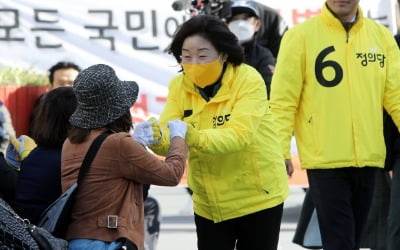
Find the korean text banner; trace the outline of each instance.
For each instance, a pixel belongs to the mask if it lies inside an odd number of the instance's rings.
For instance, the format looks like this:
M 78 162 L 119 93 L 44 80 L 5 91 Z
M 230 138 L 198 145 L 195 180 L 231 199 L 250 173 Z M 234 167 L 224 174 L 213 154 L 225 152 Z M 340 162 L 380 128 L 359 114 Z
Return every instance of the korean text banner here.
M 180 69 L 174 58 L 165 52 L 177 27 L 190 17 L 187 11 L 174 11 L 171 6 L 174 0 L 22 0 L 0 0 L 0 66 L 32 67 L 44 72 L 59 60 L 68 60 L 77 63 L 81 68 L 85 68 L 93 64 L 104 63 L 113 67 L 121 79 L 138 81 L 140 93 L 134 112 L 141 117 L 145 118 L 151 115 L 160 113 L 165 103 L 168 82 Z M 260 2 L 277 10 L 284 18 L 287 23 L 292 26 L 318 14 L 324 1 L 320 0 L 264 0 Z M 365 13 L 388 27 L 392 30 L 396 30 L 394 6 L 397 1 L 391 0 L 362 0 L 361 4 Z M 190 7 L 191 0 L 180 0 L 183 6 Z

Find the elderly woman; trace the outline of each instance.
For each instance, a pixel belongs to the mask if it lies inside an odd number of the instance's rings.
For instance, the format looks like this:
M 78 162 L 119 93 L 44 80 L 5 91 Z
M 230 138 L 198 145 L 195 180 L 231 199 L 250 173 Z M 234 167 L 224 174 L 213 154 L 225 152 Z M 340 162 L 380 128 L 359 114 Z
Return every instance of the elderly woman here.
M 263 79 L 259 73 L 252 67 L 243 63 L 243 51 L 236 37 L 221 20 L 213 16 L 201 15 L 191 18 L 178 30 L 171 44 L 170 51 L 184 70 L 171 80 L 166 105 L 160 117 L 161 127 L 165 127 L 170 120 L 180 119 L 187 123 L 187 133 L 185 138 L 190 150 L 188 184 L 193 192 L 194 209 L 199 250 L 220 250 L 239 249 L 264 250 L 277 248 L 284 200 L 289 194 L 288 182 L 283 156 L 269 108 Z M 169 141 L 165 138 L 156 145 L 150 147 L 161 155 L 169 147 Z
M 145 146 L 153 142 L 152 130 L 148 123 L 139 124 L 135 129 L 134 141 L 129 133 L 132 126 L 132 121 L 130 109 L 138 97 L 138 85 L 134 82 L 119 80 L 112 68 L 106 65 L 99 64 L 90 67 L 80 72 L 74 83 L 73 88 L 77 98 L 78 104 L 76 109 L 70 118 L 72 128 L 62 148 L 62 188 L 64 192 L 77 181 L 77 176 L 84 157 L 89 147 L 96 137 L 106 131 L 111 133 L 101 145 L 88 171 L 78 189 L 72 213 L 72 218 L 66 233 L 66 239 L 70 241 L 70 249 L 119 249 L 123 246 L 129 246 L 133 249 L 143 249 L 144 225 L 143 212 L 143 183 L 167 186 L 174 186 L 178 184 L 183 174 L 187 155 L 187 146 L 184 140 L 187 126 L 181 121 L 173 121 L 169 122 L 170 146 L 164 162 L 146 150 Z

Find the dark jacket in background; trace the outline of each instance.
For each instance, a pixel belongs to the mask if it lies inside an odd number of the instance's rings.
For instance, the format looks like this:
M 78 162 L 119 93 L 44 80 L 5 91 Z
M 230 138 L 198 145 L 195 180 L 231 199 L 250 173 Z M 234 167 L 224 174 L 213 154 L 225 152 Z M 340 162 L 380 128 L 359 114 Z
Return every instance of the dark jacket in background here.
M 385 111 L 384 112 L 383 122 L 384 130 L 384 136 L 385 140 L 386 150 L 385 170 L 389 171 L 393 169 L 393 165 L 395 161 L 396 157 L 400 157 L 400 135 L 399 131 L 397 127 L 394 123 L 390 115 Z M 400 35 L 396 34 L 394 37 L 400 49 Z
M 257 39 L 260 45 L 264 47 L 269 48 L 274 56 L 277 57 L 280 45 L 281 40 L 284 32 L 288 29 L 288 26 L 282 17 L 276 11 L 276 10 L 257 2 L 256 1 L 257 6 L 260 11 L 261 28 L 257 33 Z
M 21 164 L 21 169 L 19 173 L 19 178 L 17 184 L 15 196 L 11 203 L 11 205 L 18 214 L 22 217 L 30 220 L 30 223 L 37 224 L 43 211 L 54 201 L 61 195 L 61 150 L 49 149 L 44 149 L 40 147 L 35 148 Z
M 257 70 L 262 76 L 264 80 L 267 90 L 268 100 L 270 95 L 270 89 L 272 77 L 273 72 L 271 71 L 270 66 L 275 66 L 276 62 L 275 58 L 270 50 L 260 45 L 259 44 L 256 39 L 254 39 L 242 45 L 245 51 L 245 62 L 250 65 L 257 69 Z
M 15 170 L 8 166 L 4 158 L 4 154 L 0 151 L 0 197 L 4 199 L 4 200 L 8 202 L 13 198 L 18 178 L 18 174 Z
M 400 157 L 400 136 L 399 132 L 390 115 L 385 111 L 384 112 L 383 122 L 384 130 L 384 134 L 386 149 L 385 170 L 389 171 L 393 169 L 394 162 L 396 158 Z

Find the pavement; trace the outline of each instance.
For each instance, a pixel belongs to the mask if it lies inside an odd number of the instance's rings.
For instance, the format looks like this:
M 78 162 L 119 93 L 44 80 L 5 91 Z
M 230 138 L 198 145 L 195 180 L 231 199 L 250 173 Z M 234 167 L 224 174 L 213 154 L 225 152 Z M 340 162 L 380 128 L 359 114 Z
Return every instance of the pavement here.
M 194 223 L 191 197 L 187 192 L 184 185 L 174 187 L 167 187 L 151 186 L 149 193 L 152 197 L 156 198 L 160 205 L 162 215 L 161 226 L 161 230 L 158 243 L 157 250 L 196 250 L 196 232 Z M 304 250 L 304 248 L 291 242 L 295 231 L 305 193 L 301 187 L 292 186 L 290 195 L 285 202 L 280 234 L 279 245 L 278 250 Z

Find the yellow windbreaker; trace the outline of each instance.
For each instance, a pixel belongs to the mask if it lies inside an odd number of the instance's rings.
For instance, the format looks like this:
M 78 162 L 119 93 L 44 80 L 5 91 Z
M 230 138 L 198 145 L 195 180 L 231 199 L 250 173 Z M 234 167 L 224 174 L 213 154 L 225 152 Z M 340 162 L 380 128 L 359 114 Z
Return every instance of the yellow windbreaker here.
M 279 205 L 284 201 L 289 192 L 287 176 L 280 144 L 272 122 L 271 115 L 268 105 L 264 81 L 258 72 L 253 68 L 245 64 L 235 67 L 228 64 L 222 80 L 222 86 L 214 97 L 208 103 L 203 99 L 191 81 L 183 74 L 179 74 L 170 82 L 167 103 L 160 117 L 160 123 L 167 133 L 166 123 L 170 120 L 181 119 L 190 124 L 200 131 L 200 142 L 197 148 L 190 147 L 189 157 L 188 184 L 193 191 L 194 209 L 195 213 L 208 219 L 218 222 L 242 216 Z M 169 140 L 165 139 L 160 145 L 151 149 L 158 153 L 162 154 L 168 147 Z M 169 136 L 165 132 L 163 137 Z
M 385 156 L 385 147 L 383 135 L 383 106 L 399 127 L 400 123 L 400 53 L 392 34 L 387 28 L 363 16 L 362 9 L 358 8 L 358 19 L 348 32 L 324 4 L 321 14 L 294 27 L 286 32 L 282 41 L 272 82 L 271 107 L 282 144 L 285 158 L 290 158 L 290 139 L 294 130 L 302 167 L 310 169 L 317 168 L 334 168 L 350 166 L 372 166 L 383 167 Z

